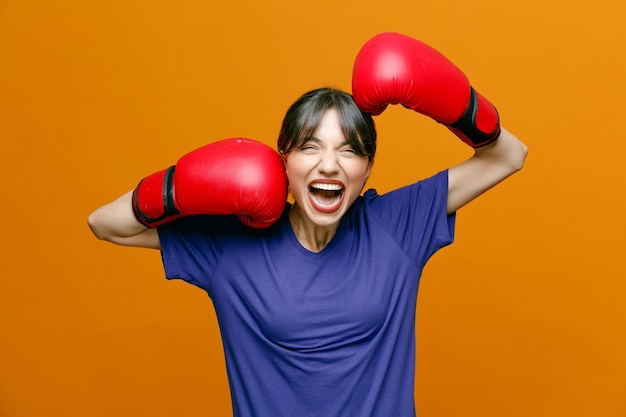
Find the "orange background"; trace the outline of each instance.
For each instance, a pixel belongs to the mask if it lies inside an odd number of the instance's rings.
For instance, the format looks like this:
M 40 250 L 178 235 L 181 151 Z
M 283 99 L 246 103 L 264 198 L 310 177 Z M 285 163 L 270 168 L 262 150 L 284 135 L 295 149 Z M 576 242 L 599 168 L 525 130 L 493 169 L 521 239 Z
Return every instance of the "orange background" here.
M 157 251 L 123 248 L 95 240 L 85 222 L 90 211 L 134 187 L 141 177 L 175 162 L 180 155 L 208 142 L 232 136 L 248 136 L 273 144 L 285 109 L 304 91 L 327 85 L 350 90 L 351 65 L 360 45 L 379 31 L 399 31 L 423 40 L 443 52 L 468 74 L 474 86 L 498 106 L 504 125 L 527 143 L 531 151 L 524 170 L 459 213 L 456 243 L 435 255 L 425 270 L 418 302 L 416 402 L 421 417 L 625 417 L 626 411 L 626 293 L 624 194 L 626 141 L 623 137 L 625 102 L 626 7 L 622 0 L 519 0 L 357 1 L 172 1 L 154 0 L 70 1 L 0 0 L 0 133 L 3 176 L 0 241 L 0 417 L 228 416 L 230 406 L 221 345 L 211 303 L 202 291 L 182 282 L 165 281 Z M 378 117 L 379 153 L 369 185 L 383 192 L 432 174 L 470 156 L 470 150 L 434 121 L 397 106 Z

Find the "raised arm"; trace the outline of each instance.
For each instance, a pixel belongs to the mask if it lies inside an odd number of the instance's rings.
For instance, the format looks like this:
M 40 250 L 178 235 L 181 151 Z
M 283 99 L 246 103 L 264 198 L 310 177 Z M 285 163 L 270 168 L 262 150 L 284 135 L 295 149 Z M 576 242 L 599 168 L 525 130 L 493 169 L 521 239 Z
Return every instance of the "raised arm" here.
M 352 82 L 354 99 L 363 111 L 375 115 L 382 113 L 389 104 L 398 104 L 428 116 L 444 125 L 465 143 L 474 148 L 475 153 L 471 158 L 449 170 L 448 212 L 452 213 L 512 174 L 522 168 L 527 152 L 526 146 L 509 132 L 501 127 L 498 113 L 495 107 L 472 87 L 464 73 L 443 55 L 431 47 L 417 40 L 398 33 L 381 33 L 365 43 L 355 59 Z
M 287 180 L 283 160 L 277 152 L 263 143 L 243 138 L 233 138 L 212 143 L 184 155 L 175 165 L 144 178 L 134 190 L 93 212 L 88 219 L 89 226 L 98 238 L 122 245 L 160 249 L 159 237 L 154 228 L 183 216 L 204 214 L 217 215 L 236 214 L 245 225 L 257 228 L 270 227 L 280 216 L 285 206 L 287 194 Z
M 448 174 L 449 183 L 447 209 L 449 214 L 454 212 L 522 168 L 527 154 L 527 146 L 505 129 L 502 128 L 499 137 L 495 142 L 480 148 L 476 148 L 473 156 L 464 162 L 449 169 Z

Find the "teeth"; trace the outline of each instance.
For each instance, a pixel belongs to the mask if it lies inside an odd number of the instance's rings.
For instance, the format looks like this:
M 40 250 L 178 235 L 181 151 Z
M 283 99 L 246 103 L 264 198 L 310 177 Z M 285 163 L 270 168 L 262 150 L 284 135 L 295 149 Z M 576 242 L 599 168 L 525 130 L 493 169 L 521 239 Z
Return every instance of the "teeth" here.
M 343 188 L 340 185 L 336 184 L 319 183 L 311 184 L 311 188 L 314 188 L 319 190 L 330 191 L 339 191 Z

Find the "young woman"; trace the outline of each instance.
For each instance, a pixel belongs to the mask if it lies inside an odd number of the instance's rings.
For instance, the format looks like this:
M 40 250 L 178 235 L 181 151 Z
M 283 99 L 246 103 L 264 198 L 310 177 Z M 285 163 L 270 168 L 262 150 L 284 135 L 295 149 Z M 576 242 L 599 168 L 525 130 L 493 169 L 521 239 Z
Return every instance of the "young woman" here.
M 280 416 L 414 416 L 415 310 L 419 281 L 424 264 L 437 250 L 453 241 L 455 211 L 521 168 L 526 155 L 526 146 L 499 125 L 495 109 L 471 88 L 445 58 L 419 42 L 396 34 L 384 34 L 365 45 L 355 63 L 353 95 L 328 87 L 303 94 L 287 111 L 278 140 L 278 153 L 257 142 L 244 139 L 231 139 L 214 143 L 185 155 L 176 165 L 143 179 L 136 189 L 91 213 L 88 223 L 97 237 L 117 244 L 161 249 L 167 279 L 182 279 L 205 290 L 212 299 L 220 326 L 235 416 L 273 417 Z M 376 131 L 371 114 L 378 114 L 388 103 L 399 103 L 430 116 L 443 123 L 476 150 L 469 160 L 424 180 L 379 196 L 374 189 L 361 193 L 373 166 L 376 147 Z M 433 79 L 405 63 L 428 61 L 431 74 L 452 73 L 457 85 L 452 94 L 418 93 L 416 79 L 432 84 Z M 398 75 L 412 78 L 404 92 L 398 93 Z M 285 203 L 287 180 L 294 203 Z M 447 81 L 439 90 L 451 89 Z M 391 88 L 380 88 L 394 79 Z M 389 66 L 397 68 L 389 78 Z

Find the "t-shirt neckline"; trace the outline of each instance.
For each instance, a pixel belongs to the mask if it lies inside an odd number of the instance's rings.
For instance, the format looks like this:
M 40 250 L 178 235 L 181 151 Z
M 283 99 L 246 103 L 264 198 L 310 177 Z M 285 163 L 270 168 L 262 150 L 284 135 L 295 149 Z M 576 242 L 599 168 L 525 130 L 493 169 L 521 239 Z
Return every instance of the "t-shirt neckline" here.
M 338 243 L 343 238 L 346 221 L 346 217 L 347 213 L 342 216 L 338 227 L 334 235 L 329 242 L 321 251 L 317 252 L 312 251 L 304 247 L 300 242 L 297 237 L 289 219 L 289 212 L 292 205 L 288 202 L 284 215 L 284 227 L 287 228 L 289 238 L 295 248 L 299 253 L 308 258 L 315 261 L 319 261 L 327 257 L 329 253 L 331 253 Z

